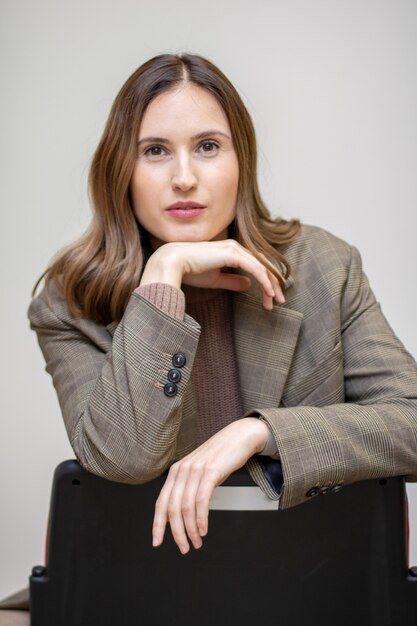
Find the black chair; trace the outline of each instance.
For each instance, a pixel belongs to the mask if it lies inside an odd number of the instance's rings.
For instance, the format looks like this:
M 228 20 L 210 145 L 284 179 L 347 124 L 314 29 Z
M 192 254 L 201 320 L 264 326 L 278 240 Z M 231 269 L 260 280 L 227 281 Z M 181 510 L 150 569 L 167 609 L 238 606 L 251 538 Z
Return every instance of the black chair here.
M 244 469 L 232 474 L 212 499 L 219 510 L 210 510 L 208 534 L 201 549 L 181 555 L 167 528 L 163 545 L 156 549 L 151 547 L 151 532 L 155 501 L 167 475 L 146 484 L 134 486 L 110 482 L 85 472 L 74 460 L 58 465 L 54 476 L 49 523 L 46 567 L 38 566 L 33 569 L 30 584 L 32 626 L 205 626 L 251 626 L 255 624 L 289 626 L 417 626 L 417 569 L 408 570 L 407 557 L 405 485 L 402 478 L 367 481 L 344 487 L 339 493 L 316 497 L 307 503 L 289 510 L 222 510 L 222 496 L 230 503 L 236 495 L 254 493 L 261 504 L 267 501 Z

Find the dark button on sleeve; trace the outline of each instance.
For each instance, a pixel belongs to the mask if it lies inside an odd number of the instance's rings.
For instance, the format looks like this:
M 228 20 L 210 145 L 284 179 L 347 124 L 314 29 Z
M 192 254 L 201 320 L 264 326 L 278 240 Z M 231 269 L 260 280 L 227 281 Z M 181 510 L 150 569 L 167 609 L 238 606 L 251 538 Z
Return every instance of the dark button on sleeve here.
M 168 371 L 167 377 L 170 382 L 176 383 L 180 381 L 181 379 L 181 372 L 177 369 L 172 369 Z
M 172 358 L 172 363 L 175 367 L 179 367 L 179 368 L 183 367 L 186 363 L 186 358 L 184 354 L 181 352 L 177 352 Z
M 306 493 L 306 497 L 312 497 L 317 496 L 320 492 L 320 487 L 311 487 Z
M 334 493 L 335 493 L 339 492 L 342 488 L 342 484 L 336 484 L 331 488 L 331 492 Z
M 172 382 L 169 382 L 165 384 L 164 388 L 164 392 L 166 396 L 171 397 L 176 395 L 177 391 L 177 386 L 176 384 Z

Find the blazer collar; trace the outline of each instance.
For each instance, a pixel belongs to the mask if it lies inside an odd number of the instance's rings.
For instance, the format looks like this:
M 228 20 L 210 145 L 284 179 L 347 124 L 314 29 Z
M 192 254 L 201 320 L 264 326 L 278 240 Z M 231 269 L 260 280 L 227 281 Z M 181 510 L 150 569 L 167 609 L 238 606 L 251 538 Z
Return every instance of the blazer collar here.
M 252 277 L 252 286 L 248 291 L 234 294 L 234 339 L 244 413 L 252 410 L 279 406 L 294 354 L 303 318 L 303 314 L 284 305 L 274 305 L 273 311 L 263 309 L 260 289 Z M 286 292 L 295 282 L 290 275 L 286 285 Z

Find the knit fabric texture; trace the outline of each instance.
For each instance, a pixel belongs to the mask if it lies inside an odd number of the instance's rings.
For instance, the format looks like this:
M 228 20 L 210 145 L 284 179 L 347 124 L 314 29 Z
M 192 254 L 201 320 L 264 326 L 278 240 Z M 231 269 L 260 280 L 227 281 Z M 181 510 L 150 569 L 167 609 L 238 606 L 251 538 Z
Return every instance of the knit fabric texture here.
M 232 295 L 230 291 L 222 290 L 194 288 L 183 285 L 186 303 L 186 312 L 200 324 L 202 329 L 191 377 L 194 387 L 197 391 L 198 423 L 197 446 L 201 444 L 227 425 L 243 416 L 243 412 L 233 338 L 232 321 Z
M 170 285 L 162 283 L 151 283 L 139 287 L 135 289 L 135 293 L 137 293 L 151 302 L 156 306 L 169 315 L 181 320 L 184 318 L 185 306 L 185 298 L 182 291 Z

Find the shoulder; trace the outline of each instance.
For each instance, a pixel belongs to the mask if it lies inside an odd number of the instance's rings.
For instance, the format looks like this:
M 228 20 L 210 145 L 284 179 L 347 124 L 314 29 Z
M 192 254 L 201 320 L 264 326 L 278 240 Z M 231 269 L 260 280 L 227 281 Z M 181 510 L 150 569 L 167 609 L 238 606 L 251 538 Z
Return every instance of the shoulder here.
M 32 298 L 28 310 L 28 316 L 32 327 L 42 326 L 47 323 L 50 324 L 55 320 L 56 324 L 67 324 L 71 325 L 73 318 L 70 313 L 64 299 L 59 290 L 52 281 L 47 288 L 44 286 L 39 293 Z
M 111 337 L 113 329 L 99 324 L 91 320 L 74 316 L 70 311 L 62 294 L 55 284 L 52 281 L 47 288 L 43 288 L 40 293 L 33 298 L 28 309 L 28 315 L 31 328 L 40 336 L 52 338 L 56 336 L 64 337 L 63 333 L 69 338 L 82 336 L 85 340 L 101 346 L 106 345 Z
M 295 280 L 301 276 L 311 277 L 315 278 L 327 275 L 342 278 L 349 274 L 352 262 L 357 263 L 360 267 L 361 263 L 359 252 L 352 246 L 344 240 L 324 229 L 316 226 L 302 224 L 298 236 L 289 244 L 279 249 L 290 265 L 292 278 Z
M 290 264 L 295 267 L 305 264 L 309 264 L 313 259 L 315 263 L 323 266 L 340 265 L 349 266 L 351 261 L 352 253 L 356 249 L 344 240 L 324 229 L 313 225 L 302 224 L 300 230 L 299 235 L 289 244 L 280 249 Z
M 304 302 L 339 302 L 349 281 L 352 282 L 352 277 L 357 277 L 357 282 L 361 282 L 362 272 L 361 258 L 356 248 L 337 236 L 322 228 L 303 224 L 296 239 L 281 250 L 290 265 L 290 280 L 289 285 L 295 285 L 291 293 Z
M 48 286 L 48 288 L 44 287 L 41 290 L 31 301 L 28 311 L 28 315 L 31 322 L 35 322 L 42 323 L 43 320 L 50 320 L 55 319 L 64 323 L 72 324 L 75 318 L 70 313 L 66 303 L 60 291 L 52 281 Z

